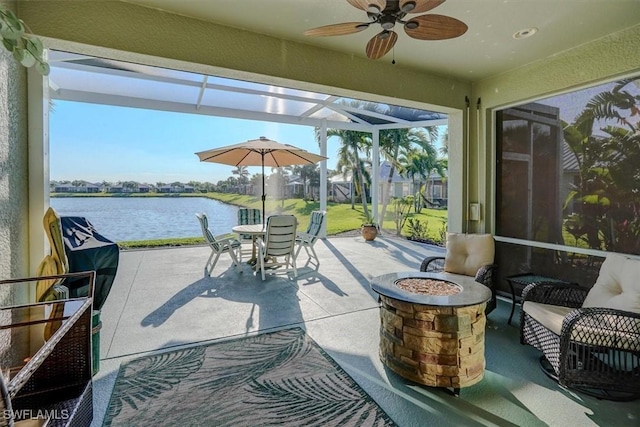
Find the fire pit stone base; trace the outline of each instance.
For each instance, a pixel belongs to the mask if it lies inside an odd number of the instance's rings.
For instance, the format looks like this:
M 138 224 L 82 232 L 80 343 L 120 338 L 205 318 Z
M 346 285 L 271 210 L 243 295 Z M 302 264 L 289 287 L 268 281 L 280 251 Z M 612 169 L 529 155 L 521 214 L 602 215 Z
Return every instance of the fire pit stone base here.
M 430 306 L 402 301 L 381 295 L 380 313 L 381 317 L 380 350 L 380 358 L 386 366 L 403 377 L 428 386 L 453 388 L 457 389 L 475 384 L 483 378 L 485 365 L 484 348 L 484 334 L 486 322 L 484 311 L 486 303 L 461 307 Z

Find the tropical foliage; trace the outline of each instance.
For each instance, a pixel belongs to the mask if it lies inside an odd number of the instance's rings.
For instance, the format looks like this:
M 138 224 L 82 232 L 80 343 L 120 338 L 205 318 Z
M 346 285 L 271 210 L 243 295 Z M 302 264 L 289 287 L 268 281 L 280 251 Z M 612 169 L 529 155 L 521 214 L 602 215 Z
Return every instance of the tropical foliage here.
M 390 191 L 393 177 L 396 170 L 402 171 L 408 166 L 407 161 L 410 154 L 422 157 L 422 162 L 415 165 L 421 168 L 415 171 L 420 175 L 428 177 L 433 169 L 432 164 L 435 165 L 437 161 L 437 151 L 435 148 L 435 142 L 438 137 L 438 128 L 434 126 L 423 128 L 409 128 L 385 129 L 380 131 L 380 149 L 383 156 L 391 165 L 386 180 L 386 184 L 383 188 L 382 197 L 382 210 L 381 217 L 385 216 L 388 204 L 390 200 Z M 419 110 L 411 110 L 417 119 L 423 112 Z M 400 160 L 402 155 L 404 162 Z M 393 115 L 393 110 L 389 112 Z
M 370 159 L 371 141 L 371 137 L 369 133 L 348 130 L 336 129 L 327 129 L 327 137 L 336 137 L 340 139 L 341 145 L 338 151 L 338 156 L 337 169 L 343 176 L 346 180 L 351 175 L 352 186 L 356 193 L 352 192 L 352 208 L 354 204 L 353 195 L 359 196 L 364 214 L 369 216 L 369 211 L 367 203 L 367 188 L 371 183 L 371 178 L 367 166 L 371 164 Z M 321 141 L 320 129 L 315 128 L 316 140 Z
M 427 200 L 425 194 L 427 190 L 426 183 L 432 172 L 436 171 L 444 178 L 447 159 L 440 158 L 435 145 L 440 137 L 437 126 L 424 127 L 383 129 L 379 133 L 379 146 L 382 157 L 390 166 L 387 176 L 383 178 L 381 218 L 385 218 L 388 206 L 391 201 L 391 185 L 396 172 L 409 176 L 414 180 L 414 187 L 417 188 L 418 201 L 415 206 L 417 212 L 422 208 L 421 200 Z M 363 211 L 368 215 L 367 196 L 371 183 L 369 172 L 371 164 L 372 134 L 349 130 L 327 129 L 327 137 L 337 137 L 340 141 L 338 170 L 346 178 L 350 176 L 355 195 L 352 190 L 352 207 L 355 202 L 355 196 L 359 196 Z M 398 107 L 380 104 L 357 104 L 359 108 L 393 116 L 398 113 Z M 405 119 L 420 121 L 423 117 L 424 111 L 402 108 Z M 442 136 L 444 143 L 442 153 L 447 154 L 448 133 L 444 132 Z M 321 136 L 320 129 L 316 129 L 316 138 L 319 142 Z M 353 102 L 347 106 L 353 107 Z
M 573 124 L 564 124 L 564 138 L 579 166 L 579 177 L 565 201 L 564 208 L 573 212 L 568 213 L 564 222 L 565 229 L 578 241 L 584 241 L 591 248 L 627 253 L 640 253 L 640 93 L 633 80 L 623 80 L 616 83 L 612 89 L 593 96 Z

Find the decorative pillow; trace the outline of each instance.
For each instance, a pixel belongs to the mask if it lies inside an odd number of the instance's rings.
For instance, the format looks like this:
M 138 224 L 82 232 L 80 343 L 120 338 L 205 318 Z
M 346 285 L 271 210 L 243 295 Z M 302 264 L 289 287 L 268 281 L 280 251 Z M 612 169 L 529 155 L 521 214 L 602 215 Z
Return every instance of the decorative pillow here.
M 475 276 L 480 267 L 494 263 L 495 247 L 494 240 L 491 234 L 471 234 L 447 233 L 446 252 L 444 270 L 447 272 L 471 276 Z
M 589 292 L 583 303 L 583 307 L 604 307 L 640 313 L 640 259 L 630 258 L 621 254 L 609 253 L 602 265 L 596 282 Z

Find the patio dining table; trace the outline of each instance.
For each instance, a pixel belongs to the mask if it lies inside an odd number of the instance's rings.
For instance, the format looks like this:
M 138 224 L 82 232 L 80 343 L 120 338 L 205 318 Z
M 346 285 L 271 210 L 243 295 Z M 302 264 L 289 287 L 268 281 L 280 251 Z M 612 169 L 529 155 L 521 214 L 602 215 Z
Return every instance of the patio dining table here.
M 264 236 L 266 233 L 266 229 L 264 224 L 247 224 L 243 225 L 239 225 L 232 227 L 232 232 L 240 234 L 250 235 L 252 239 L 252 250 L 251 257 L 248 261 L 249 264 L 255 264 L 257 260 L 257 249 L 256 240 L 258 236 Z

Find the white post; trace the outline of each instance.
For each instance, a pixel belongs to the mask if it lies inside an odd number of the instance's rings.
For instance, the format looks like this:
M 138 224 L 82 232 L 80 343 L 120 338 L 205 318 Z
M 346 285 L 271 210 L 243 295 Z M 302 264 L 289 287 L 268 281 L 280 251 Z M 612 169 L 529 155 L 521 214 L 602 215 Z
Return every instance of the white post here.
M 382 219 L 379 219 L 378 205 L 379 185 L 380 166 L 379 145 L 379 129 L 374 128 L 372 135 L 372 147 L 373 151 L 372 156 L 372 174 L 371 197 L 372 209 L 374 220 L 382 227 Z
M 323 160 L 320 164 L 320 210 L 326 211 L 327 209 L 327 161 Z M 322 120 L 320 136 L 320 155 L 327 157 L 327 125 L 326 120 Z M 326 217 L 319 234 L 320 238 L 326 238 Z
M 50 249 L 46 240 L 43 222 L 44 214 L 49 205 L 49 92 L 48 77 L 43 76 L 32 68 L 28 68 L 28 121 L 29 125 L 28 140 L 28 157 L 29 171 L 28 175 L 29 201 L 29 271 L 35 275 L 38 266 Z

